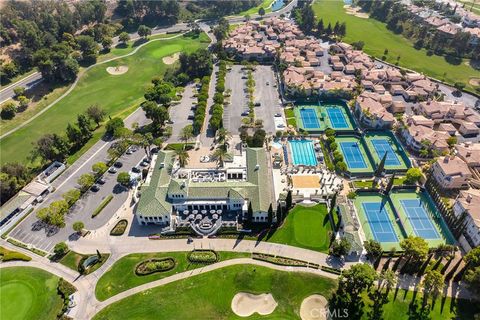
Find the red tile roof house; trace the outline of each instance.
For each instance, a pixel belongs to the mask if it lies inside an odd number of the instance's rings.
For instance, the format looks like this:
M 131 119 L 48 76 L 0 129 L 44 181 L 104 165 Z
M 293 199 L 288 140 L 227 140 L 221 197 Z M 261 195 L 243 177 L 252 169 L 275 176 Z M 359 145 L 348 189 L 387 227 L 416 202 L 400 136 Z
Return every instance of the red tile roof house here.
M 469 182 L 472 177 L 472 174 L 467 164 L 462 160 L 458 157 L 452 156 L 445 156 L 443 157 L 439 157 L 436 162 L 432 166 L 432 170 L 433 176 L 441 187 L 444 189 L 465 189 L 469 187 Z
M 426 126 L 420 125 L 415 125 L 412 123 L 402 130 L 402 135 L 406 142 L 405 145 L 416 152 L 419 152 L 423 146 L 422 141 L 428 141 L 430 148 L 437 151 L 441 153 L 448 152 L 449 150 L 449 146 L 446 140 L 451 137 L 448 133 L 440 131 L 436 131 Z
M 464 250 L 467 252 L 476 247 L 480 246 L 480 190 L 469 189 L 460 191 L 460 192 L 456 199 L 453 207 L 453 211 L 456 217 L 459 218 L 466 212 L 465 223 L 466 227 L 463 232 L 463 233 L 459 238 L 459 242 Z
M 474 137 L 478 135 L 480 132 L 480 128 L 472 122 L 464 121 L 463 120 L 459 122 L 460 124 L 460 126 L 458 130 L 461 135 L 466 138 L 470 137 Z
M 405 113 L 406 109 L 406 104 L 402 101 L 393 101 L 391 107 L 390 106 L 390 110 L 393 114 L 400 113 Z
M 455 136 L 457 132 L 456 128 L 450 123 L 442 123 L 438 126 L 438 130 L 441 131 L 443 131 L 448 133 L 452 136 Z
M 438 123 L 448 120 L 463 120 L 474 113 L 461 102 L 441 101 L 427 101 L 419 103 L 417 108 L 418 112 L 433 120 Z
M 433 129 L 434 125 L 435 125 L 434 121 L 422 115 L 412 115 L 407 118 L 407 124 L 411 125 L 412 124 L 419 126 L 425 126 L 429 128 Z M 444 130 L 439 130 L 442 131 Z
M 455 36 L 455 34 L 459 32 L 460 28 L 455 25 L 451 23 L 447 23 L 437 28 L 438 31 L 442 33 L 446 36 L 450 38 L 454 36 Z
M 377 129 L 391 129 L 395 122 L 395 118 L 391 112 L 387 111 L 388 104 L 385 105 L 380 102 L 380 95 L 370 94 L 362 94 L 356 99 L 355 108 L 355 112 L 359 119 L 362 124 L 367 127 Z
M 465 162 L 466 162 L 469 167 L 472 168 L 479 170 L 480 168 L 480 143 L 476 143 L 474 144 L 458 144 L 455 146 L 456 150 L 456 155 L 460 158 Z

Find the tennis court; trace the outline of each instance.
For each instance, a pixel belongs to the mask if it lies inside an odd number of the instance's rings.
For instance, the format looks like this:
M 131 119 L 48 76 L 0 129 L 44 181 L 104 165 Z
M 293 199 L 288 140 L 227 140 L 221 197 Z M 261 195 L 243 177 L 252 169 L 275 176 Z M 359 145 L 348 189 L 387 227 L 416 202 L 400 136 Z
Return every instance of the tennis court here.
M 348 167 L 348 168 L 353 169 L 359 169 L 368 168 L 368 167 L 363 156 L 358 143 L 356 142 L 345 141 L 340 143 L 340 147 Z
M 382 159 L 386 153 L 387 155 L 385 163 L 386 166 L 396 166 L 401 165 L 401 163 L 391 145 L 388 140 L 384 139 L 372 139 L 371 142 L 377 154 L 378 158 Z
M 345 129 L 349 128 L 348 122 L 347 121 L 341 109 L 337 108 L 327 108 L 327 111 L 330 122 L 334 130 L 335 129 Z
M 405 200 L 400 200 L 403 209 L 416 235 L 423 238 L 428 239 L 439 239 L 440 237 L 420 199 L 407 199 Z
M 301 108 L 300 110 L 300 114 L 304 129 L 316 129 L 320 128 L 320 124 L 315 110 L 313 109 Z
M 398 240 L 397 236 L 394 230 L 390 219 L 385 207 L 386 202 L 363 202 L 362 205 L 364 211 L 369 225 L 375 239 L 380 242 L 397 242 Z

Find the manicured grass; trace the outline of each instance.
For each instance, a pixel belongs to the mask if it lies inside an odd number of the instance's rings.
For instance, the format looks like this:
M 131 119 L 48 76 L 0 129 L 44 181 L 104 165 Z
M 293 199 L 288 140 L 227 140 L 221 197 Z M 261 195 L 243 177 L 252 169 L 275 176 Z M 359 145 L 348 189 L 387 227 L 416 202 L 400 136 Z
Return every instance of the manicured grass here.
M 478 305 L 467 300 L 459 299 L 452 301 L 451 297 L 446 297 L 442 303 L 443 298 L 439 297 L 435 302 L 434 307 L 430 310 L 429 317 L 425 317 L 417 316 L 420 312 L 423 296 L 421 292 L 417 293 L 415 298 L 416 308 L 416 312 L 409 312 L 409 307 L 414 297 L 414 291 L 407 291 L 403 290 L 399 290 L 395 299 L 395 289 L 389 293 L 389 302 L 383 306 L 383 314 L 381 319 L 385 320 L 418 319 L 433 319 L 437 320 L 458 319 L 474 319 L 474 315 L 480 312 Z M 368 319 L 368 312 L 370 311 L 373 304 L 367 296 L 366 293 L 362 294 L 366 305 L 362 319 Z M 432 303 L 430 298 L 429 300 L 430 307 Z
M 202 274 L 139 293 L 110 305 L 94 317 L 94 319 L 147 319 L 153 316 L 164 319 L 239 319 L 231 310 L 231 299 L 239 292 L 248 292 L 256 294 L 271 293 L 278 305 L 272 314 L 263 316 L 254 314 L 247 319 L 292 319 L 299 318 L 299 309 L 303 299 L 313 294 L 322 294 L 329 300 L 335 287 L 335 281 L 315 275 L 302 273 L 291 273 L 273 270 L 265 267 L 246 265 L 236 265 L 227 267 Z
M 91 256 L 89 255 L 85 255 L 77 253 L 73 251 L 69 251 L 65 256 L 60 259 L 59 263 L 75 271 L 78 271 L 78 265 L 81 260 L 86 257 Z M 96 270 L 102 266 L 104 262 L 108 259 L 109 255 L 110 254 L 101 254 L 102 258 L 101 262 L 94 265 L 90 268 L 89 268 L 87 273 L 86 274 L 94 272 Z
M 330 238 L 329 231 L 332 231 L 329 219 L 326 205 L 319 204 L 314 206 L 309 207 L 298 205 L 291 210 L 281 227 L 276 230 L 270 238 L 267 237 L 266 241 L 284 244 L 323 252 L 328 252 Z
M 32 258 L 20 252 L 10 250 L 4 247 L 0 246 L 0 261 L 5 261 L 3 262 L 9 261 L 13 261 L 17 260 L 24 261 L 30 261 L 31 259 Z
M 201 47 L 205 47 L 209 42 L 208 38 L 203 32 L 198 38 L 194 39 L 184 36 L 169 40 L 159 41 L 153 41 L 143 47 L 134 55 L 94 67 L 86 72 L 79 81 L 76 88 L 65 98 L 26 126 L 1 140 L 2 150 L 1 164 L 8 162 L 15 161 L 26 163 L 34 142 L 42 135 L 46 133 L 64 133 L 67 123 L 74 123 L 78 114 L 84 112 L 90 105 L 97 104 L 111 116 L 141 102 L 143 98 L 144 91 L 154 76 L 162 75 L 166 69 L 166 65 L 162 63 L 162 57 L 178 52 L 191 52 Z M 129 67 L 128 72 L 122 75 L 113 76 L 106 72 L 106 67 L 125 65 Z
M 458 65 L 454 65 L 447 62 L 445 57 L 436 55 L 428 56 L 425 49 L 420 50 L 416 50 L 411 42 L 407 39 L 400 35 L 395 34 L 386 28 L 384 23 L 371 19 L 364 19 L 346 14 L 343 1 L 335 1 L 317 0 L 313 5 L 313 9 L 318 19 L 322 18 L 326 26 L 330 21 L 333 25 L 336 21 L 345 22 L 347 31 L 344 40 L 349 43 L 357 41 L 364 41 L 365 45 L 363 49 L 365 52 L 378 58 L 382 57 L 385 49 L 389 50 L 386 60 L 391 63 L 395 63 L 398 55 L 400 57 L 399 66 L 409 68 L 441 80 L 444 78 L 446 82 L 453 83 L 460 81 L 466 84 L 468 89 L 474 90 L 472 86 L 468 84 L 470 77 L 480 77 L 480 72 L 467 65 L 465 60 Z
M 62 300 L 57 293 L 57 289 L 58 277 L 40 269 L 28 267 L 11 267 L 1 269 L 0 296 L 0 319 L 16 320 L 31 319 L 39 320 L 48 319 L 56 319 L 56 315 L 62 309 Z
M 170 252 L 168 253 L 155 253 L 133 254 L 128 255 L 115 262 L 111 268 L 98 280 L 95 290 L 96 297 L 101 301 L 105 300 L 119 293 L 134 287 L 179 273 L 204 266 L 201 264 L 193 264 L 189 262 L 187 258 L 188 252 Z M 147 259 L 156 258 L 170 257 L 176 260 L 176 267 L 170 271 L 141 276 L 135 275 L 135 266 L 139 263 Z M 221 252 L 217 252 L 219 257 L 219 261 L 227 260 L 235 258 L 251 257 L 249 253 Z
M 262 7 L 264 8 L 266 13 L 271 12 L 271 8 L 270 5 L 276 0 L 263 0 L 263 2 L 259 5 L 255 7 L 249 9 L 239 13 L 235 15 L 238 16 L 244 16 L 248 14 L 249 15 L 258 14 L 258 10 Z

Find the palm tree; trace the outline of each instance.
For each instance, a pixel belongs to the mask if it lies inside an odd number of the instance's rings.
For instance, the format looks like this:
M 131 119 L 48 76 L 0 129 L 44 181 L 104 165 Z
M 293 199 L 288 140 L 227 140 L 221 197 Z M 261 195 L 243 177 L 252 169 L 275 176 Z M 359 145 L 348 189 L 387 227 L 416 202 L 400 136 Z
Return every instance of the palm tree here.
M 396 285 L 397 280 L 396 275 L 392 270 L 388 269 L 381 272 L 380 277 L 382 285 L 383 288 L 383 285 L 386 289 L 387 293 Z
M 134 143 L 144 148 L 145 154 L 146 152 L 147 157 L 150 157 L 150 149 L 151 145 L 154 141 L 154 139 L 151 133 L 145 133 L 143 134 L 139 133 L 134 135 L 133 140 Z
M 192 137 L 193 139 L 194 134 L 193 131 L 193 127 L 192 125 L 188 125 L 183 128 L 182 129 L 180 133 L 180 139 L 185 142 L 184 148 L 185 150 L 185 146 Z
M 213 152 L 214 153 L 210 156 L 220 165 L 218 166 L 223 167 L 225 159 L 227 158 L 228 153 L 226 149 L 227 148 L 219 147 Z
M 189 155 L 187 151 L 183 149 L 179 149 L 181 150 L 176 150 L 176 152 L 175 153 L 178 158 L 179 163 L 182 168 L 187 164 L 189 159 Z
M 219 144 L 223 144 L 223 146 L 226 150 L 226 145 L 230 139 L 231 138 L 231 134 L 229 131 L 222 127 L 217 130 L 217 140 Z

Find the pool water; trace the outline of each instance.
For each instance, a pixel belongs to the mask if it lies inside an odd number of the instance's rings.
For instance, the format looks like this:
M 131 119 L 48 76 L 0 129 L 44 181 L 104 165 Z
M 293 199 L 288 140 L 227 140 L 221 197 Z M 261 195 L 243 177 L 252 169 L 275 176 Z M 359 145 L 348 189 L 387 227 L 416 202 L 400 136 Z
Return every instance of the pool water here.
M 317 162 L 313 144 L 311 140 L 296 140 L 288 142 L 290 146 L 292 157 L 292 161 L 294 165 L 299 165 L 316 166 Z
M 280 9 L 285 5 L 285 1 L 283 0 L 276 0 L 276 2 L 275 0 L 271 6 L 271 10 L 273 11 L 276 11 Z

